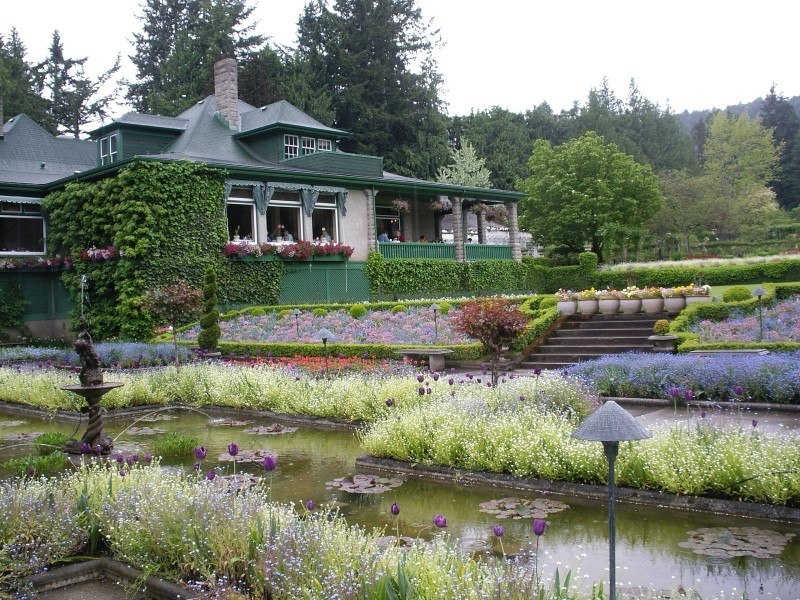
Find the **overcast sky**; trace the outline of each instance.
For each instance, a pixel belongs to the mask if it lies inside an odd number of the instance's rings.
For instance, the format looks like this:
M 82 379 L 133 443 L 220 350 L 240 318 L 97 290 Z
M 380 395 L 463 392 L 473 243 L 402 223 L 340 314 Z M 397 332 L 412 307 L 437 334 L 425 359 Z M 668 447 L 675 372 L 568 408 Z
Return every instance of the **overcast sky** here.
M 570 108 L 575 101 L 583 105 L 590 89 L 600 87 L 605 76 L 616 95 L 626 99 L 631 78 L 644 97 L 675 112 L 727 106 L 765 96 L 774 82 L 778 93 L 788 97 L 800 95 L 800 67 L 796 42 L 800 11 L 798 0 L 766 0 L 744 4 L 727 0 L 574 0 L 567 2 L 532 0 L 416 0 L 424 15 L 440 30 L 444 46 L 435 53 L 444 82 L 443 94 L 450 115 L 463 115 L 497 106 L 521 113 L 546 101 L 555 111 Z M 66 57 L 87 58 L 87 73 L 95 76 L 111 66 L 117 53 L 122 54 L 124 74 L 133 79 L 136 73 L 127 56 L 133 52 L 132 33 L 142 30 L 135 16 L 141 13 L 142 0 L 3 0 L 0 32 L 5 36 L 15 26 L 27 48 L 30 63 L 45 59 L 55 29 L 59 30 Z M 275 43 L 294 45 L 297 20 L 307 0 L 251 0 L 259 24 L 257 30 Z

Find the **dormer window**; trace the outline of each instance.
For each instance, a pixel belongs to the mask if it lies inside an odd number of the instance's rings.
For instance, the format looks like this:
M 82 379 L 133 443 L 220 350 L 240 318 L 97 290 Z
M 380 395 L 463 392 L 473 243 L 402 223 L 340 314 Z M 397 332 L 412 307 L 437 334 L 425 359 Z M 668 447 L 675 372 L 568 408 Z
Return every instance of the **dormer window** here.
M 117 160 L 118 150 L 118 137 L 116 132 L 100 139 L 100 151 L 101 165 L 106 165 L 114 162 Z
M 317 151 L 332 151 L 332 145 L 331 140 L 325 139 L 317 139 Z
M 297 157 L 299 153 L 299 140 L 297 135 L 285 134 L 284 139 L 284 157 L 287 159 Z
M 315 138 L 302 137 L 302 151 L 303 155 L 311 154 L 316 151 L 316 142 Z

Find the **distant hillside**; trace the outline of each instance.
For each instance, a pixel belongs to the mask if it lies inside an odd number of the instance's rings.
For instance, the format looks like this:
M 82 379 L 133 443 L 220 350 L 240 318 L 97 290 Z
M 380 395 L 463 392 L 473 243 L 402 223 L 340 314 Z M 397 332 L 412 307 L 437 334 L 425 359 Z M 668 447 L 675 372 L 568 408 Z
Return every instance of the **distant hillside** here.
M 754 118 L 758 116 L 763 106 L 764 98 L 758 98 L 746 104 L 740 104 L 728 106 L 725 110 L 729 110 L 735 114 L 746 113 L 750 118 Z M 705 109 L 707 110 L 687 111 L 676 115 L 687 131 L 691 131 L 695 124 L 707 117 L 714 109 Z M 796 96 L 787 99 L 792 106 L 800 116 L 800 96 Z

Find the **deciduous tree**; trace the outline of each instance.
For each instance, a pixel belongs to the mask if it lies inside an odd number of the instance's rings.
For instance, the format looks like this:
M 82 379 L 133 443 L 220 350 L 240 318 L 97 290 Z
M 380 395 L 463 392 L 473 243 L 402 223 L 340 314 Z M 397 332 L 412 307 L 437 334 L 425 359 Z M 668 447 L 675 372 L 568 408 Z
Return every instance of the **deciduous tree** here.
M 531 177 L 521 182 L 520 189 L 529 195 L 520 202 L 524 212 L 520 219 L 520 225 L 546 244 L 562 244 L 579 253 L 585 243 L 591 244 L 591 248 L 602 261 L 604 247 L 609 243 L 624 244 L 626 239 L 640 235 L 644 230 L 645 223 L 656 214 L 662 202 L 657 178 L 649 165 L 642 165 L 594 132 L 589 133 L 555 147 L 548 142 L 538 139 L 529 162 Z

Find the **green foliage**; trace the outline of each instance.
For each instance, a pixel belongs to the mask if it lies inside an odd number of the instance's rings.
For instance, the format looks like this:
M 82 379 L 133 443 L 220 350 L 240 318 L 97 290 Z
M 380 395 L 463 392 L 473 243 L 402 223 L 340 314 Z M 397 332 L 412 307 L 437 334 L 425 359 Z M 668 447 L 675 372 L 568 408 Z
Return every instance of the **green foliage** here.
M 326 309 L 324 308 L 319 307 L 319 308 L 314 309 L 312 313 L 314 317 L 323 317 L 327 316 L 328 313 Z
M 350 307 L 349 313 L 352 318 L 357 319 L 366 314 L 367 310 L 365 306 L 361 304 L 355 304 Z
M 0 328 L 15 328 L 20 329 L 25 326 L 23 319 L 27 305 L 23 295 L 22 290 L 19 284 L 15 282 L 8 282 L 4 288 L 0 289 Z
M 255 307 L 257 308 L 248 309 L 248 313 L 253 316 L 262 316 L 267 314 L 267 310 L 262 307 Z M 280 318 L 292 313 L 291 312 L 290 309 L 285 309 L 279 313 Z M 232 318 L 238 315 L 238 313 L 234 311 L 233 314 L 228 315 Z
M 406 305 L 402 304 L 398 304 L 394 306 L 393 306 L 391 310 L 392 314 L 402 313 L 406 313 L 408 311 L 408 307 Z
M 479 260 L 468 263 L 468 290 L 476 293 L 525 292 L 526 274 L 526 267 L 520 262 L 513 260 Z
M 213 266 L 209 265 L 206 270 L 205 274 L 203 291 L 203 313 L 200 318 L 199 322 L 201 330 L 198 336 L 198 344 L 201 349 L 208 351 L 215 351 L 218 343 L 221 332 L 219 325 L 219 313 L 216 307 L 218 300 L 217 294 L 218 288 L 216 273 Z
M 45 456 L 55 451 L 62 450 L 69 439 L 69 435 L 62 432 L 47 432 L 36 437 L 33 442 L 40 456 Z
M 445 315 L 448 314 L 452 307 L 452 303 L 445 301 L 443 301 L 438 303 L 439 304 L 440 312 L 441 315 Z
M 556 307 L 558 300 L 555 296 L 547 296 L 543 298 L 539 303 L 538 308 L 542 310 Z
M 664 319 L 660 319 L 656 321 L 653 327 L 653 333 L 656 335 L 667 335 L 670 330 L 670 324 L 668 320 Z
M 645 223 L 656 214 L 662 202 L 658 181 L 650 166 L 640 164 L 596 133 L 591 131 L 582 136 L 555 147 L 545 140 L 537 140 L 529 162 L 531 177 L 520 182 L 520 189 L 529 196 L 519 203 L 521 209 L 520 226 L 548 244 L 563 243 L 578 253 L 586 241 L 601 261 L 604 248 L 612 244 L 629 243 L 643 236 Z
M 724 291 L 722 298 L 724 302 L 738 302 L 752 299 L 752 294 L 749 288 L 744 286 L 733 286 Z
M 196 438 L 172 431 L 165 434 L 157 439 L 154 444 L 155 453 L 159 456 L 177 458 L 191 456 L 194 448 L 200 445 L 200 441 Z
M 284 269 L 283 261 L 265 262 L 250 262 L 226 260 L 221 267 L 220 276 L 220 303 L 224 305 L 260 304 L 265 305 L 277 305 L 280 294 L 280 284 Z
M 277 319 L 282 319 L 292 315 L 292 310 L 287 308 L 280 310 L 277 314 Z M 260 316 L 266 314 L 266 310 L 263 308 L 256 308 L 248 313 L 254 316 Z M 255 312 L 258 311 L 258 314 Z
M 217 264 L 226 265 L 219 251 L 227 238 L 223 204 L 224 172 L 191 162 L 162 163 L 138 160 L 119 171 L 116 177 L 94 182 L 69 184 L 65 189 L 47 196 L 43 202 L 43 209 L 48 219 L 48 253 L 78 257 L 86 248 L 112 246 L 124 254 L 120 258 L 98 262 L 75 260 L 74 268 L 63 275 L 65 286 L 75 302 L 80 305 L 81 276 L 86 276 L 88 297 L 87 314 L 95 339 L 118 337 L 135 340 L 148 339 L 152 331 L 153 323 L 150 315 L 140 309 L 145 290 L 165 286 L 181 277 L 197 287 L 201 284 L 206 267 L 218 256 Z M 221 301 L 236 293 L 246 278 L 236 279 L 237 273 L 224 272 L 218 267 L 221 283 Z
M 0 464 L 0 468 L 4 471 L 21 477 L 28 475 L 29 469 L 32 468 L 36 475 L 55 475 L 61 472 L 69 466 L 69 461 L 62 450 L 56 450 L 44 455 L 28 455 L 7 460 Z

